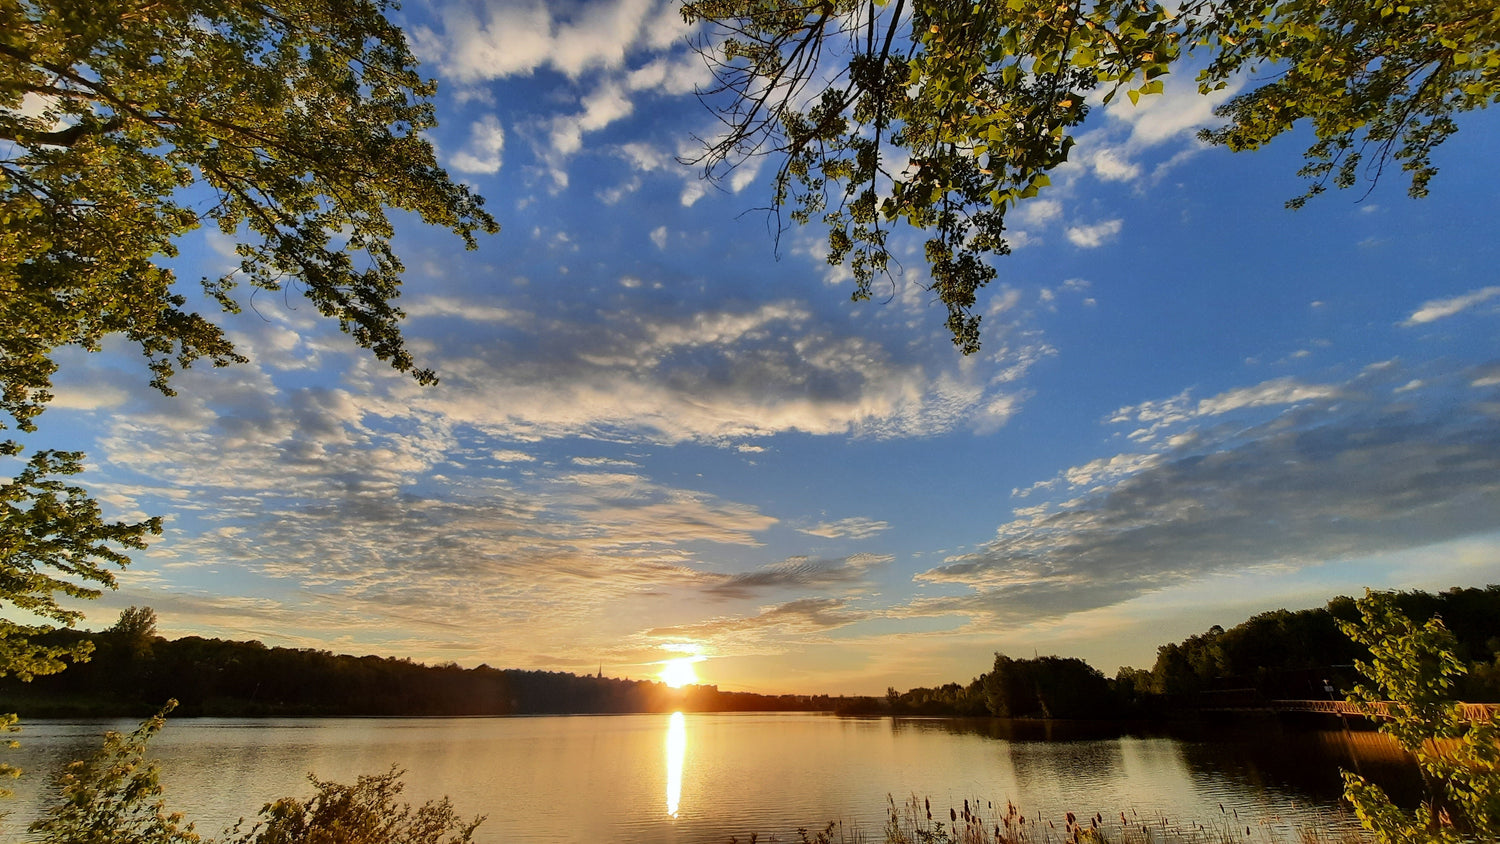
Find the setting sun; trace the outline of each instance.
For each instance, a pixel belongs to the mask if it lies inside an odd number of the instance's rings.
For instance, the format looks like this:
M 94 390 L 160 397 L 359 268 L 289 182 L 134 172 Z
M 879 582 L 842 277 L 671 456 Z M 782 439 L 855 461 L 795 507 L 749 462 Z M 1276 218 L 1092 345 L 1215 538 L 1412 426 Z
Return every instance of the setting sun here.
M 692 657 L 667 660 L 658 675 L 663 682 L 673 688 L 680 688 L 686 685 L 698 683 L 698 678 L 692 664 L 697 660 Z

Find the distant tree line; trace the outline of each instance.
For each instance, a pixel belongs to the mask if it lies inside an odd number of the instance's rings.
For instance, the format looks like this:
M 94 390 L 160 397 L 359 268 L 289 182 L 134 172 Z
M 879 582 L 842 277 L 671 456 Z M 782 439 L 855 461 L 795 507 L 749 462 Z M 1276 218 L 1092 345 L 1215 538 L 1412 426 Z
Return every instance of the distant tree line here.
M 148 714 L 168 698 L 180 701 L 179 715 L 268 716 L 518 715 L 690 711 L 836 711 L 840 713 L 1050 719 L 1162 717 L 1193 710 L 1260 705 L 1275 699 L 1306 699 L 1341 698 L 1356 682 L 1355 660 L 1369 659 L 1368 651 L 1342 634 L 1338 624 L 1359 618 L 1354 599 L 1340 596 L 1322 608 L 1263 612 L 1227 630 L 1217 625 L 1203 633 L 1160 646 L 1152 669 L 1123 668 L 1111 679 L 1081 659 L 1047 656 L 1023 660 L 997 653 L 990 670 L 966 683 L 888 691 L 884 697 L 773 695 L 721 691 L 711 685 L 673 689 L 660 682 L 574 675 L 570 673 L 425 664 L 389 657 L 336 655 L 326 650 L 268 647 L 260 642 L 187 637 L 171 640 L 156 635 L 153 611 L 131 607 L 112 628 L 99 632 L 58 629 L 37 639 L 42 646 L 93 651 L 91 659 L 26 684 L 13 677 L 0 679 L 0 711 L 22 710 L 32 717 Z M 1436 594 L 1418 591 L 1395 593 L 1396 608 L 1419 624 L 1438 616 L 1457 641 L 1455 655 L 1469 669 L 1454 692 L 1457 699 L 1500 703 L 1500 584 L 1481 588 L 1454 588 Z
M 269 647 L 258 641 L 233 641 L 192 636 L 171 640 L 156 635 L 153 611 L 131 607 L 109 630 L 95 632 L 60 629 L 39 637 L 42 644 L 85 644 L 93 649 L 91 659 L 26 684 L 9 677 L 0 681 L 0 710 L 19 710 L 31 717 L 150 714 L 169 698 L 179 701 L 178 716 L 424 716 L 622 713 L 673 711 L 744 711 L 833 710 L 840 700 L 828 696 L 772 695 L 720 691 L 711 685 L 673 689 L 660 682 L 576 675 L 572 673 L 423 664 L 389 657 L 337 655 L 325 650 Z
M 1320 609 L 1265 611 L 1227 630 L 1216 624 L 1206 632 L 1160 646 L 1152 669 L 1122 668 L 1112 680 L 1081 659 L 1050 656 L 1019 660 L 997 652 L 992 669 L 968 682 L 902 691 L 890 688 L 884 697 L 846 701 L 840 710 L 849 713 L 1059 719 L 1158 717 L 1191 710 L 1257 706 L 1276 699 L 1341 699 L 1356 681 L 1355 660 L 1369 660 L 1369 651 L 1346 636 L 1338 625 L 1359 619 L 1355 600 L 1341 595 Z M 1500 703 L 1500 585 L 1481 588 L 1455 588 L 1434 594 L 1422 591 L 1398 592 L 1393 597 L 1399 611 L 1419 624 L 1437 616 L 1457 640 L 1456 656 L 1469 669 L 1454 691 L 1458 700 Z

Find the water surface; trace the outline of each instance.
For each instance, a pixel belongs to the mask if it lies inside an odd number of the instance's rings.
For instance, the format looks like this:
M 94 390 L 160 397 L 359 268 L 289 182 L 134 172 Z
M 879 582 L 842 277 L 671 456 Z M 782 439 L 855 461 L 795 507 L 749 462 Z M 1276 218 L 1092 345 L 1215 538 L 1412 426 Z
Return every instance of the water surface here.
M 1061 826 L 1064 812 L 1190 827 L 1197 824 L 1250 827 L 1253 840 L 1292 839 L 1296 828 L 1340 829 L 1358 825 L 1338 804 L 1340 766 L 1385 778 L 1405 764 L 1381 735 L 1287 729 L 1272 721 L 1247 729 L 1205 731 L 1168 737 L 1106 727 L 1080 728 L 939 719 L 855 719 L 813 714 L 688 714 L 517 718 L 173 720 L 152 743 L 152 755 L 161 761 L 168 806 L 196 821 L 200 832 L 212 835 L 276 797 L 310 795 L 307 774 L 343 782 L 396 765 L 406 771 L 406 797 L 414 803 L 449 795 L 462 816 L 487 815 L 475 839 L 483 844 L 571 842 L 722 842 L 754 832 L 788 839 L 794 830 L 840 820 L 879 841 L 890 794 L 900 804 L 912 793 L 930 799 L 936 817 L 967 799 L 988 818 L 1009 800 L 1027 814 Z M 8 761 L 27 770 L 0 831 L 0 841 L 13 842 L 38 810 L 42 773 L 92 752 L 103 729 L 130 730 L 132 721 L 40 721 L 28 723 Z

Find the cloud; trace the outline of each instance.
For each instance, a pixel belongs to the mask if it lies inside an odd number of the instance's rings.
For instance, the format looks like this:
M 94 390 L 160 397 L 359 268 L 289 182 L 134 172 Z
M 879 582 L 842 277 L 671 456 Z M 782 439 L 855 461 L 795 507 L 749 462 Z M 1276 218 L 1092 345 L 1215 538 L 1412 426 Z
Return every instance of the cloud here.
M 529 74 L 548 67 L 574 79 L 589 70 L 620 68 L 633 50 L 665 47 L 668 29 L 673 39 L 686 32 L 679 19 L 661 12 L 673 4 L 641 0 L 613 0 L 574 7 L 573 14 L 559 13 L 556 4 L 458 2 L 444 5 L 440 12 L 441 31 L 426 27 L 415 27 L 412 38 L 419 54 L 426 60 L 435 61 L 443 74 L 459 82 L 470 83 Z
M 185 372 L 179 399 L 113 416 L 97 452 L 109 466 L 158 479 L 158 489 L 118 483 L 108 488 L 112 501 L 168 516 L 170 539 L 143 555 L 131 575 L 171 571 L 170 593 L 199 586 L 208 595 L 223 588 L 219 571 L 252 581 L 251 595 L 272 583 L 297 587 L 273 607 L 249 608 L 232 623 L 236 629 L 271 628 L 293 638 L 298 627 L 278 621 L 300 602 L 322 608 L 307 623 L 390 644 L 396 630 L 419 640 L 433 618 L 462 626 L 446 640 L 475 652 L 477 660 L 529 666 L 530 656 L 504 653 L 503 639 L 555 654 L 599 653 L 635 629 L 641 612 L 623 609 L 668 589 L 721 587 L 732 578 L 696 569 L 694 550 L 708 545 L 755 548 L 777 519 L 751 506 L 695 490 L 665 485 L 633 473 L 630 460 L 585 457 L 562 466 L 541 463 L 524 451 L 490 447 L 431 413 L 408 409 L 396 417 L 346 391 L 303 388 L 284 392 L 264 383 L 253 366 L 201 378 Z M 402 653 L 431 653 L 434 643 L 402 642 Z M 819 582 L 846 582 L 848 577 L 834 572 L 808 577 Z M 163 497 L 162 486 L 180 494 Z
M 964 427 L 979 429 L 1001 425 L 1018 408 L 1017 391 L 973 368 L 954 369 L 949 356 L 913 357 L 869 339 L 833 332 L 801 304 L 783 300 L 748 309 L 711 309 L 680 314 L 619 311 L 599 314 L 601 322 L 536 324 L 483 343 L 434 352 L 427 357 L 443 374 L 443 383 L 428 391 L 398 380 L 358 384 L 393 417 L 414 408 L 504 440 L 588 436 L 667 443 L 694 441 L 721 444 L 788 431 L 868 437 L 930 436 Z M 1043 353 L 1024 341 L 1009 345 L 995 342 L 993 356 L 1015 379 Z
M 899 612 L 910 615 L 960 614 L 995 619 L 1036 619 L 1103 607 L 1218 572 L 1315 565 L 1325 561 L 1429 545 L 1500 528 L 1500 427 L 1486 397 L 1472 393 L 1472 371 L 1416 377 L 1396 366 L 1368 371 L 1340 386 L 1308 391 L 1285 382 L 1228 392 L 1194 406 L 1182 397 L 1146 407 L 1190 428 L 1191 436 L 1171 437 L 1157 452 L 1100 459 L 1063 473 L 1071 488 L 1063 500 L 1019 511 L 982 550 L 919 574 L 920 583 L 967 586 L 968 594 L 919 599 Z
M 408 303 L 403 300 L 403 309 L 409 318 L 455 318 L 475 323 L 508 324 L 523 324 L 533 318 L 529 315 L 501 306 L 473 300 L 441 295 L 424 295 Z
M 1089 161 L 1097 177 L 1104 181 L 1132 181 L 1140 177 L 1140 166 L 1131 162 L 1126 158 L 1127 153 L 1122 148 L 1104 147 L 1093 152 Z
M 731 598 L 747 598 L 770 591 L 792 589 L 820 589 L 832 586 L 850 586 L 864 581 L 872 567 L 893 561 L 890 555 L 859 554 L 839 559 L 821 559 L 805 557 L 796 557 L 746 573 L 726 577 L 721 581 L 707 586 L 703 591 L 713 596 Z
M 810 528 L 798 528 L 801 533 L 828 538 L 844 538 L 863 539 L 872 537 L 888 529 L 889 525 L 886 521 L 868 519 L 863 517 L 852 517 L 830 522 L 822 522 Z
M 1493 362 L 1475 368 L 1472 374 L 1471 387 L 1478 388 L 1500 386 L 1500 362 Z
M 649 236 L 653 244 L 660 250 L 665 250 L 669 234 L 667 227 L 663 225 L 652 230 Z
M 469 142 L 461 151 L 450 157 L 449 162 L 452 167 L 463 172 L 485 174 L 494 174 L 500 171 L 505 140 L 505 133 L 496 116 L 491 114 L 483 117 L 471 125 Z
M 848 609 L 845 600 L 832 598 L 804 598 L 764 609 L 752 616 L 714 618 L 698 623 L 649 629 L 644 636 L 657 640 L 692 641 L 700 644 L 708 652 L 718 656 L 776 653 L 785 652 L 787 639 L 794 638 L 800 645 L 817 640 L 816 634 L 847 626 L 870 617 L 870 612 Z
M 1017 207 L 1015 213 L 1023 224 L 1039 226 L 1051 221 L 1060 217 L 1062 212 L 1062 206 L 1060 202 L 1054 199 L 1032 199 L 1021 203 Z
M 1128 433 L 1132 440 L 1146 442 L 1156 438 L 1164 431 L 1184 422 L 1244 409 L 1293 404 L 1315 400 L 1332 400 L 1346 395 L 1347 386 L 1306 383 L 1293 377 L 1284 377 L 1241 388 L 1236 388 L 1193 402 L 1189 390 L 1168 399 L 1144 402 L 1138 405 L 1122 407 L 1109 420 L 1117 423 L 1134 422 L 1142 426 Z
M 1290 377 L 1276 379 L 1245 388 L 1234 389 L 1200 401 L 1196 410 L 1197 415 L 1218 415 L 1245 408 L 1292 404 L 1315 400 L 1332 400 L 1344 395 L 1344 388 L 1334 385 L 1307 384 Z
M 601 130 L 614 122 L 630 115 L 634 109 L 634 105 L 624 89 L 612 82 L 605 82 L 581 100 L 581 112 L 554 117 L 552 121 L 551 142 L 553 151 L 562 156 L 571 155 L 581 149 L 583 133 Z
M 1113 240 L 1121 230 L 1123 225 L 1123 220 L 1117 218 L 1090 225 L 1071 226 L 1067 228 L 1066 234 L 1070 242 L 1081 248 L 1097 248 Z
M 1191 138 L 1199 128 L 1221 122 L 1214 114 L 1214 109 L 1232 97 L 1243 86 L 1243 80 L 1235 80 L 1227 87 L 1205 95 L 1199 93 L 1195 82 L 1180 82 L 1194 78 L 1190 69 L 1186 75 L 1163 80 L 1165 84 L 1162 94 L 1142 96 L 1138 103 L 1131 103 L 1126 96 L 1117 97 L 1106 109 L 1107 115 L 1130 126 L 1129 146 L 1136 149 L 1159 145 L 1175 139 Z
M 1402 324 L 1409 326 L 1424 324 L 1455 315 L 1500 296 L 1500 286 L 1489 286 L 1461 295 L 1445 299 L 1431 300 L 1425 303 Z

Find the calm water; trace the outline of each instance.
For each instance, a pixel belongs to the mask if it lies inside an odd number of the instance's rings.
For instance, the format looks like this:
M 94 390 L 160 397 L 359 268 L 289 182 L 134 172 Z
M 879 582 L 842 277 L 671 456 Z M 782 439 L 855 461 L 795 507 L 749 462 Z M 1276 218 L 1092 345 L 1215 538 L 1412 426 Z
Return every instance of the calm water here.
M 934 719 L 847 719 L 824 715 L 687 715 L 441 719 L 174 720 L 152 743 L 153 755 L 161 761 L 168 805 L 197 821 L 200 832 L 212 834 L 278 796 L 311 794 L 305 775 L 342 781 L 397 765 L 407 770 L 405 797 L 416 803 L 448 794 L 462 815 L 487 814 L 477 839 L 484 842 L 722 842 L 754 832 L 788 839 L 796 828 L 840 820 L 879 840 L 889 794 L 899 802 L 912 793 L 930 797 L 935 815 L 965 800 L 1014 802 L 1027 814 L 1060 820 L 1065 812 L 1168 821 L 1173 826 L 1227 822 L 1251 826 L 1255 842 L 1289 835 L 1297 825 L 1330 829 L 1357 825 L 1337 807 L 1340 765 L 1378 777 L 1400 767 L 1400 760 L 1379 735 L 1282 729 L 1273 722 L 1256 729 L 1170 737 L 1149 737 Z M 131 729 L 133 722 L 36 721 L 25 725 L 21 747 L 5 758 L 27 770 L 0 830 L 0 841 L 14 842 L 37 810 L 44 772 L 92 752 L 103 729 Z

